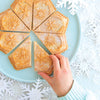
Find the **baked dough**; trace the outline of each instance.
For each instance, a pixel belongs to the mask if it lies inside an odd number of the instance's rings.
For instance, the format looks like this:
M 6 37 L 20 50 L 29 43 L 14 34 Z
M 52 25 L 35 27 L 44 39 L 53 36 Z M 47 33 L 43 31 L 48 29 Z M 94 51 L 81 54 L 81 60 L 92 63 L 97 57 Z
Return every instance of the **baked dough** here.
M 8 53 L 13 49 L 19 44 L 21 43 L 21 44 L 9 57 L 9 59 L 12 64 L 16 70 L 20 70 L 22 69 L 31 67 L 31 41 L 30 37 L 23 41 L 29 34 L 21 33 L 17 33 L 20 32 L 28 32 L 29 30 L 33 30 L 34 32 L 41 41 L 49 51 L 53 54 L 58 54 L 63 52 L 68 49 L 68 46 L 65 33 L 67 28 L 69 19 L 59 12 L 58 12 L 51 1 L 52 0 L 15 0 L 11 6 L 11 9 L 9 9 L 1 13 L 0 14 L 0 50 L 4 52 L 4 53 Z M 35 42 L 34 43 L 34 65 L 35 71 L 39 72 L 43 72 L 49 75 L 53 72 L 53 64 L 51 59 L 50 58 L 48 53 L 41 47 Z M 5 31 L 12 31 L 10 32 L 3 32 Z M 24 41 L 23 42 L 23 43 L 20 42 Z M 13 32 L 18 32 L 16 33 Z
M 29 28 L 31 31 L 32 19 L 32 8 L 33 0 L 15 0 L 11 6 L 11 8 L 18 16 Z
M 41 47 L 35 42 L 34 43 L 34 63 L 35 71 L 39 72 L 43 72 L 49 75 L 52 73 L 53 69 L 52 60 L 50 58 L 48 53 Z
M 41 33 L 35 33 L 37 36 L 46 47 L 52 54 L 59 54 L 63 52 L 68 49 L 68 43 L 67 45 L 66 35 L 64 34 L 55 34 Z
M 50 17 L 41 25 L 34 31 L 39 32 L 44 32 L 55 33 L 59 33 L 63 34 L 61 33 L 65 34 L 68 24 L 68 18 L 60 13 L 61 12 L 56 11 L 55 13 L 50 16 L 52 17 Z
M 25 31 L 23 32 L 30 31 L 28 29 L 17 16 L 13 13 L 11 9 L 9 9 L 1 13 L 0 14 L 0 30 L 11 31 Z
M 52 0 L 34 0 L 34 4 L 33 7 L 34 5 L 33 18 L 33 30 L 37 27 L 46 19 L 53 13 L 56 9 L 51 1 Z
M 31 42 L 30 37 L 28 38 L 15 50 L 9 57 L 10 60 L 12 64 L 16 70 L 19 70 L 31 67 Z
M 28 33 L 18 33 L 4 32 L 0 32 L 0 50 L 5 53 L 7 54 L 8 53 L 13 49 L 21 42 L 30 34 Z

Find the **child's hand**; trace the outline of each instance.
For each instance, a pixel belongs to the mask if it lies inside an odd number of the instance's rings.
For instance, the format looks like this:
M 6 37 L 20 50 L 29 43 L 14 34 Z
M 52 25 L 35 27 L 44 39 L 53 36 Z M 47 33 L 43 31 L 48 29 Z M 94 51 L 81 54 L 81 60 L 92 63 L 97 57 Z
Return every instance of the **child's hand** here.
M 72 74 L 71 71 L 68 59 L 61 55 L 57 55 L 59 54 L 55 55 L 50 55 L 50 57 L 53 61 L 54 72 L 54 76 L 52 77 L 51 77 L 46 74 L 42 72 L 37 73 L 46 80 L 51 86 L 57 95 L 57 96 L 62 97 L 60 96 L 64 96 L 68 93 L 72 86 L 73 82 Z

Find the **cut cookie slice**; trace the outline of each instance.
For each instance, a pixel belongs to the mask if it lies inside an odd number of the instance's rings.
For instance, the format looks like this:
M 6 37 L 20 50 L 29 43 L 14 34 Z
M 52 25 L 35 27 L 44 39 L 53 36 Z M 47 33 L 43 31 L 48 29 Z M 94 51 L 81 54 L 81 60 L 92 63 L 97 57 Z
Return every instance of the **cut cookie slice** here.
M 10 60 L 13 66 L 16 70 L 19 70 L 31 67 L 31 42 L 30 37 L 28 38 L 15 50 L 9 57 Z
M 35 33 L 37 36 L 46 47 L 52 54 L 58 54 L 63 52 L 68 49 L 68 43 L 67 45 L 66 35 L 64 34 L 55 34 L 41 33 Z
M 61 12 L 56 11 L 55 13 L 50 16 L 52 17 L 50 17 L 42 24 L 34 31 L 37 32 L 44 32 L 55 33 L 59 33 L 63 34 L 61 33 L 65 34 L 68 24 L 68 17 L 65 16 L 60 13 Z
M 34 12 L 33 17 L 33 30 L 37 27 L 45 20 L 53 13 L 56 9 L 51 1 L 52 0 L 34 0 L 34 6 L 33 4 L 34 8 L 33 14 Z
M 34 63 L 35 71 L 39 72 L 43 72 L 49 75 L 52 73 L 53 69 L 52 60 L 50 58 L 48 53 L 41 47 L 35 42 L 34 43 Z
M 0 34 L 0 50 L 5 53 L 7 54 L 8 53 L 12 50 L 21 42 L 30 34 L 23 33 L 19 33 L 5 32 L 0 32 L 1 36 Z
M 21 32 L 25 31 L 23 32 L 30 31 L 28 29 L 17 16 L 13 13 L 11 9 L 9 9 L 4 12 L 0 13 L 0 30 L 11 31 L 23 31 Z
M 18 14 L 17 15 L 29 28 L 31 31 L 32 19 L 32 8 L 33 0 L 15 0 L 11 6 L 11 9 L 16 13 L 14 14 Z

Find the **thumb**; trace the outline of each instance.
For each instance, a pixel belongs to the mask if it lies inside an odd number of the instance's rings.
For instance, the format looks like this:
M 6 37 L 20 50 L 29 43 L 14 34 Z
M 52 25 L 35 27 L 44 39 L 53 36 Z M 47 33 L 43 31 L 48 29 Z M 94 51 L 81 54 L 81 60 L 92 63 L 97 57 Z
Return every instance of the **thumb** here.
M 46 74 L 42 72 L 38 72 L 38 74 L 50 84 L 51 84 L 51 77 Z

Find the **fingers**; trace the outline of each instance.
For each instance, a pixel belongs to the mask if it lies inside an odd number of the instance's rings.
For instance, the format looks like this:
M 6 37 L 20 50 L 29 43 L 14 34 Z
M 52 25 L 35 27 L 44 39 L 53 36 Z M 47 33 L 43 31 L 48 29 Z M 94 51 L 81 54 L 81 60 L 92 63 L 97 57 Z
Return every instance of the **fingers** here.
M 68 68 L 70 68 L 70 66 L 68 58 L 66 58 L 66 63 Z
M 59 60 L 55 55 L 50 55 L 51 60 L 52 58 L 54 68 L 54 72 L 58 71 L 59 69 L 60 71 L 60 67 Z
M 46 74 L 42 72 L 37 73 L 50 84 L 51 84 L 51 77 Z
M 56 57 L 60 60 L 61 68 L 65 68 L 67 64 L 66 62 L 66 58 L 63 56 L 59 54 L 56 54 Z

